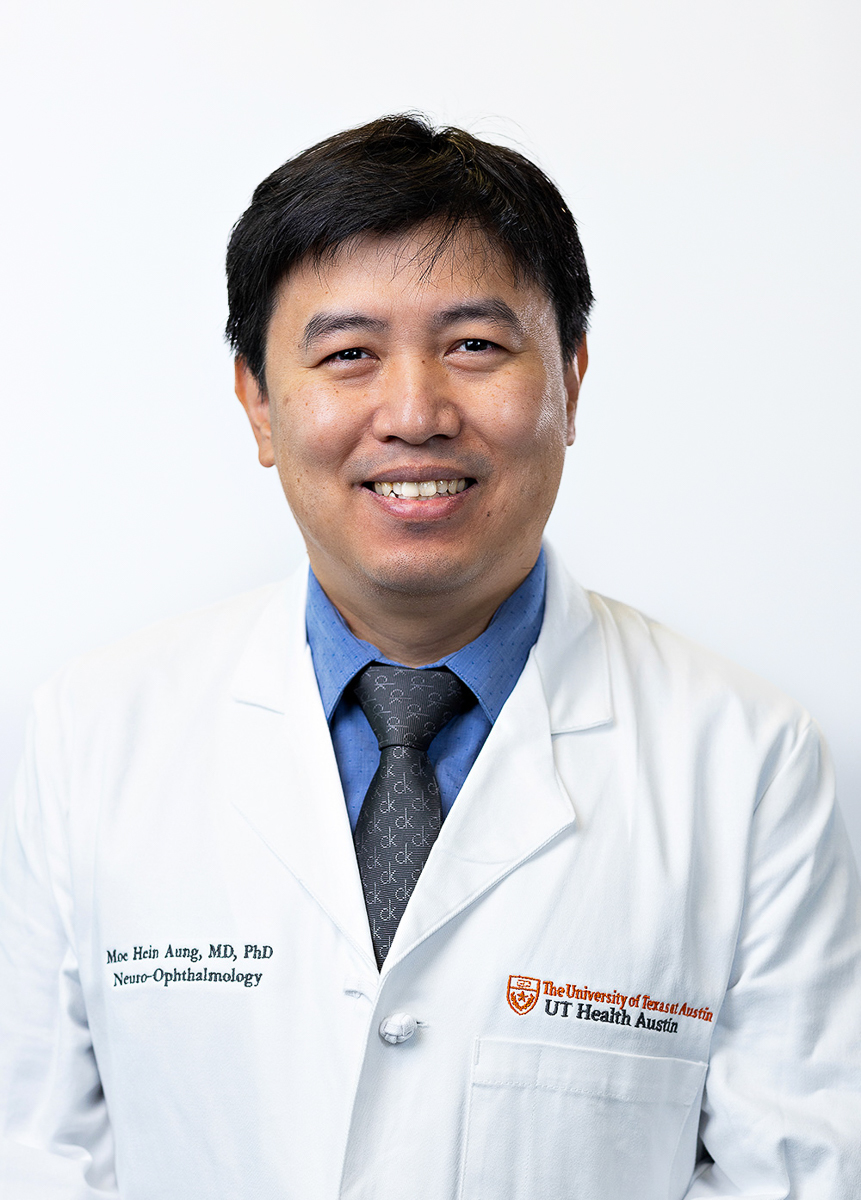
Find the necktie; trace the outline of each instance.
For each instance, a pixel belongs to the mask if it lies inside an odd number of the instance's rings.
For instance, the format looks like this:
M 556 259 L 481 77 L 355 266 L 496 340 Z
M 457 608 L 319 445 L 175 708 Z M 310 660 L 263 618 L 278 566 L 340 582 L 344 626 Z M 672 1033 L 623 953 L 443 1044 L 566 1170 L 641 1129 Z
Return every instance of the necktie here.
M 441 828 L 440 790 L 426 751 L 435 737 L 450 719 L 468 707 L 474 696 L 449 669 L 416 669 L 372 663 L 359 674 L 352 688 L 379 743 L 381 757 L 359 813 L 354 840 L 378 967 L 382 966 L 407 902 Z

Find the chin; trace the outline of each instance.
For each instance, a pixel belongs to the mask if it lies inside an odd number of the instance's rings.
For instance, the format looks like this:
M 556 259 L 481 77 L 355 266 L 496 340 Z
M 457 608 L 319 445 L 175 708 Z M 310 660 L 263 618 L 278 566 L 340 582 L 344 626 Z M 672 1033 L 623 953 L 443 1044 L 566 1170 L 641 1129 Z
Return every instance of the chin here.
M 356 566 L 366 585 L 377 591 L 393 592 L 406 596 L 442 596 L 474 583 L 490 565 L 482 560 L 465 561 L 458 555 L 414 549 L 410 552 L 391 556 L 375 562 L 358 562 Z

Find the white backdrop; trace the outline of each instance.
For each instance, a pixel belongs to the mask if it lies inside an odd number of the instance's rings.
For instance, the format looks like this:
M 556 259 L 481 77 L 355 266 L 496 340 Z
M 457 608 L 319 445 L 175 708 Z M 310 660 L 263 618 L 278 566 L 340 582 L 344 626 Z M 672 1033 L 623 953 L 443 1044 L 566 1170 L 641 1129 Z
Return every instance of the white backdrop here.
M 812 709 L 832 741 L 849 829 L 861 850 L 861 571 L 858 560 L 861 422 L 856 347 L 861 318 L 861 102 L 858 0 L 534 0 L 530 5 L 438 2 L 418 9 L 397 0 L 288 4 L 264 0 L 6 0 L 0 66 L 7 185 L 3 191 L 2 562 L 1 789 L 12 776 L 31 687 L 71 656 L 151 621 L 278 577 L 298 558 L 299 543 L 273 473 L 263 473 L 231 387 L 231 366 L 221 335 L 225 314 L 222 257 L 229 230 L 259 180 L 285 158 L 331 132 L 390 111 L 414 108 L 526 149 L 558 180 L 578 217 L 597 297 L 579 432 L 550 531 L 581 582 L 638 606 L 775 681 Z

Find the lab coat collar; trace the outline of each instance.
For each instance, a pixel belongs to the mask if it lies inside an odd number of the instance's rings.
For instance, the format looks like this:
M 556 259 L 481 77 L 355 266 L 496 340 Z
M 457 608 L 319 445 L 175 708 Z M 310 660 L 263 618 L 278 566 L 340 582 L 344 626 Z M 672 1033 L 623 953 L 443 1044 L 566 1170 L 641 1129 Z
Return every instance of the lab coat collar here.
M 545 616 L 534 652 L 549 710 L 551 731 L 553 735 L 596 727 L 612 720 L 613 713 L 608 656 L 604 632 L 596 611 L 600 601 L 591 598 L 570 575 L 554 549 L 545 542 L 548 569 Z
M 556 772 L 552 746 L 554 734 L 590 729 L 613 719 L 604 635 L 587 597 L 550 551 L 545 617 L 541 633 L 519 680 L 488 737 L 435 844 L 408 905 L 382 972 L 385 977 L 409 952 L 515 868 L 575 824 L 574 808 Z M 233 762 L 239 766 L 231 784 L 234 805 L 352 943 L 374 975 L 373 953 L 350 827 L 331 740 L 305 634 L 304 613 L 308 566 L 304 565 L 269 598 L 251 634 L 233 679 L 232 694 L 238 705 Z
M 550 715 L 551 734 L 594 728 L 611 720 L 613 715 L 607 652 L 602 629 L 585 590 L 572 579 L 553 548 L 545 543 L 547 562 L 547 590 L 544 620 L 534 653 Z M 309 566 L 304 559 L 291 577 L 275 590 L 252 632 L 233 679 L 231 691 L 235 700 L 283 713 L 287 707 L 288 679 L 307 646 L 304 618 Z
M 234 700 L 284 714 L 288 706 L 288 692 L 295 668 L 307 647 L 304 618 L 308 577 L 308 561 L 304 559 L 291 576 L 275 588 L 253 628 L 232 680 L 231 693 Z

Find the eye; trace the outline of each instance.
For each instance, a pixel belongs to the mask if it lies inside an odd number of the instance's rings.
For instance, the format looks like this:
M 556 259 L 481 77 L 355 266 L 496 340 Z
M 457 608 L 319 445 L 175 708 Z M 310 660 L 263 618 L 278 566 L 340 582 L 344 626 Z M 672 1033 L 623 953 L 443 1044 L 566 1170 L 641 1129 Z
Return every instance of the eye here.
M 481 352 L 496 348 L 495 344 L 487 339 L 471 338 L 463 339 L 458 345 L 468 352 Z
M 355 361 L 368 356 L 368 352 L 361 348 L 357 347 L 352 347 L 336 352 L 328 357 L 328 361 L 335 361 L 346 362 Z

